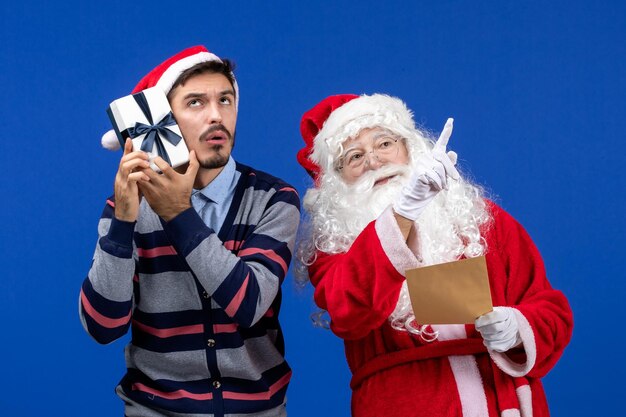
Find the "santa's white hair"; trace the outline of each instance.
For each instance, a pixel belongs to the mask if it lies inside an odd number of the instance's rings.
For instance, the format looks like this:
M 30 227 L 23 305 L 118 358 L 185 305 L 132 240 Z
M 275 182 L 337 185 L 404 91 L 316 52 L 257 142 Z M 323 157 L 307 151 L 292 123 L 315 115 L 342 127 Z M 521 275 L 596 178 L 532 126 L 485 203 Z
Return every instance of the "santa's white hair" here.
M 308 280 L 307 266 L 314 262 L 318 251 L 330 254 L 345 253 L 366 225 L 377 218 L 392 202 L 408 179 L 418 155 L 430 151 L 435 141 L 425 132 L 415 127 L 411 113 L 400 99 L 387 96 L 374 95 L 360 97 L 345 104 L 332 113 L 315 139 L 310 159 L 321 167 L 317 187 L 308 189 L 303 200 L 303 205 L 310 217 L 304 221 L 298 241 L 295 276 L 298 283 L 304 285 Z M 440 192 L 431 202 L 416 222 L 420 243 L 419 257 L 423 266 L 452 261 L 464 257 L 477 257 L 486 253 L 486 243 L 481 235 L 481 228 L 488 226 L 490 218 L 483 196 L 483 190 L 462 177 L 459 181 L 449 180 L 447 189 Z M 375 127 L 387 130 L 388 134 L 401 138 L 407 149 L 409 156 L 409 165 L 386 165 L 377 170 L 368 171 L 353 184 L 346 184 L 336 167 L 345 140 L 356 137 L 363 129 Z M 397 304 L 389 319 L 392 327 L 421 335 L 425 326 L 415 326 L 406 280 L 402 287 Z M 373 186 L 376 180 L 397 175 L 384 185 Z M 320 314 L 314 316 L 317 325 L 324 325 Z

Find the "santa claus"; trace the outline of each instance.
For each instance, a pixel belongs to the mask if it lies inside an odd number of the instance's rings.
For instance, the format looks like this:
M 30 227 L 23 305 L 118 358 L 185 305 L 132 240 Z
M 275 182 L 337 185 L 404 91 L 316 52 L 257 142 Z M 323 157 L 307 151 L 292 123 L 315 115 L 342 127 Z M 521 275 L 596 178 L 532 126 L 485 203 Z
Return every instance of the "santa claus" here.
M 347 360 L 352 373 L 352 415 L 357 416 L 548 416 L 549 412 L 540 379 L 556 364 L 572 334 L 572 314 L 565 296 L 549 284 L 539 252 L 521 225 L 495 203 L 485 199 L 482 189 L 462 177 L 456 169 L 456 154 L 446 150 L 453 126 L 449 118 L 436 142 L 416 127 L 410 110 L 397 98 L 377 94 L 369 96 L 341 95 L 328 97 L 304 114 L 300 128 L 306 145 L 298 154 L 298 160 L 315 181 L 302 200 L 310 221 L 298 246 L 298 259 L 304 267 L 297 271 L 297 280 L 310 281 L 315 287 L 315 302 L 329 314 L 331 330 L 344 340 Z M 480 317 L 471 325 L 431 325 L 415 322 L 405 279 L 405 270 L 482 255 L 486 257 L 494 310 Z

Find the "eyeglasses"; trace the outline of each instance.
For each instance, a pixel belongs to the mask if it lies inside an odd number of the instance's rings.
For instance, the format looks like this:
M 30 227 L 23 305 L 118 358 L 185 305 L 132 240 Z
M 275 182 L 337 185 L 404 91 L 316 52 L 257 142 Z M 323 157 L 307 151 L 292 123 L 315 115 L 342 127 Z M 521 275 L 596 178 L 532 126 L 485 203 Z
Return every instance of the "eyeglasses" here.
M 340 170 L 347 169 L 354 171 L 361 169 L 365 165 L 366 161 L 369 165 L 369 153 L 379 162 L 394 160 L 398 154 L 401 144 L 400 140 L 398 138 L 387 136 L 380 136 L 374 140 L 371 151 L 367 151 L 363 148 L 359 147 L 349 148 L 339 157 L 337 169 Z

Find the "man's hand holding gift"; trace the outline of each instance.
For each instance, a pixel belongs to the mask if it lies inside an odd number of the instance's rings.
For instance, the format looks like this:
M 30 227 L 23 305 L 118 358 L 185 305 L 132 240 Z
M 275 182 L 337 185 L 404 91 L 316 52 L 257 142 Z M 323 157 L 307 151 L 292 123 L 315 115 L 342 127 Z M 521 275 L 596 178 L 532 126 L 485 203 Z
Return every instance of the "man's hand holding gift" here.
M 194 150 L 189 153 L 189 165 L 184 173 L 179 173 L 160 157 L 154 158 L 153 162 L 159 168 L 162 173 L 157 173 L 148 167 L 143 169 L 142 173 L 149 178 L 149 181 L 142 181 L 139 185 L 140 190 L 152 209 L 162 218 L 166 221 L 170 221 L 180 213 L 191 207 L 191 197 L 193 186 L 199 168 L 199 164 Z

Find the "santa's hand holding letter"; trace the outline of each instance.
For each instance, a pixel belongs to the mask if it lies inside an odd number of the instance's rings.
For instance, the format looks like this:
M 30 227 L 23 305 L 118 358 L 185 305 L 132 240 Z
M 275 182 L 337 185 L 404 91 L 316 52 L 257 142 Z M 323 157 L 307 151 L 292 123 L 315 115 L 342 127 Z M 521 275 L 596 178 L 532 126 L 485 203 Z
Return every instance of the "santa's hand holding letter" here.
M 414 124 L 412 113 L 400 99 L 384 95 L 337 95 L 326 98 L 304 114 L 300 128 L 306 145 L 298 154 L 298 160 L 315 181 L 303 201 L 309 216 L 307 229 L 299 243 L 298 256 L 301 265 L 297 279 L 314 284 L 316 305 L 329 313 L 331 330 L 345 341 L 346 357 L 352 373 L 352 416 L 549 416 L 546 398 L 540 380 L 556 363 L 570 339 L 572 330 L 572 314 L 565 296 L 550 286 L 539 252 L 522 226 L 499 206 L 485 198 L 483 190 L 457 172 L 455 153 L 447 149 L 454 122 L 449 118 L 436 141 Z M 485 256 L 494 310 L 468 324 L 417 323 L 407 288 L 406 270 Z

